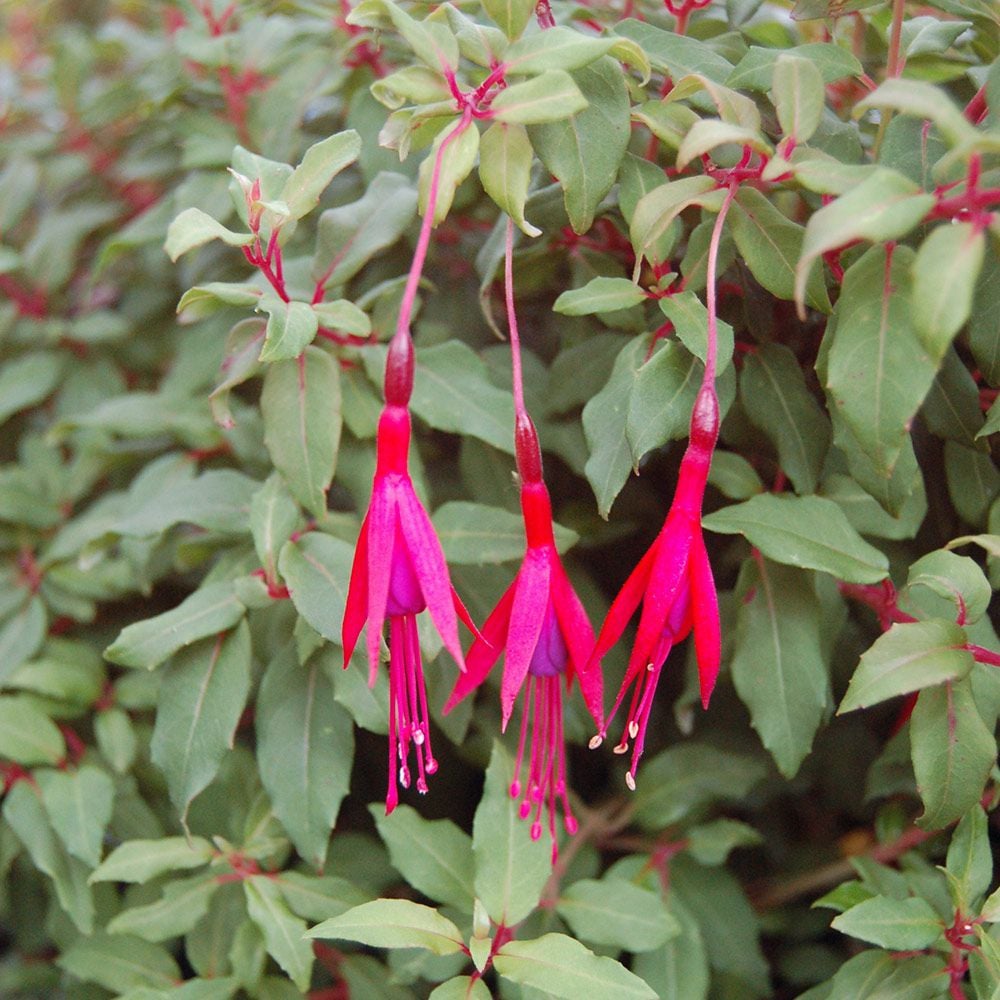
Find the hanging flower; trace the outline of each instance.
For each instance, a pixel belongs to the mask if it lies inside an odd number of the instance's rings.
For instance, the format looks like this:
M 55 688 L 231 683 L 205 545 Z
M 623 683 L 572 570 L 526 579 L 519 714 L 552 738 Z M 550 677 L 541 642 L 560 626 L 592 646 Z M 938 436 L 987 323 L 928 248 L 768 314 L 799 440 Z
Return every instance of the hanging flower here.
M 620 590 L 611 607 L 596 642 L 591 661 L 598 662 L 618 640 L 641 601 L 642 607 L 638 628 L 623 682 L 608 720 L 614 716 L 631 687 L 632 691 L 624 733 L 614 752 L 624 754 L 629 750 L 629 740 L 634 741 L 630 767 L 625 782 L 634 790 L 636 770 L 643 753 L 652 704 L 661 669 L 672 647 L 694 631 L 702 704 L 707 708 L 718 674 L 721 656 L 721 638 L 717 594 L 702 534 L 701 519 L 703 498 L 719 425 L 718 403 L 713 383 L 706 381 L 699 391 L 691 418 L 689 443 L 682 460 L 674 499 L 661 531 Z M 597 748 L 606 736 L 606 726 L 601 726 L 590 747 Z
M 584 610 L 569 581 L 555 547 L 550 500 L 541 475 L 541 460 L 534 428 L 527 414 L 518 414 L 516 435 L 518 466 L 521 477 L 521 502 L 526 534 L 526 551 L 518 574 L 484 624 L 481 632 L 466 656 L 467 671 L 460 676 L 443 711 L 447 712 L 485 680 L 502 651 L 506 651 L 501 689 L 502 728 L 506 730 L 518 695 L 525 690 L 521 727 L 511 797 L 521 798 L 520 813 L 522 820 L 533 814 L 531 837 L 538 840 L 542 832 L 542 814 L 544 809 L 555 861 L 557 851 L 555 821 L 557 807 L 561 805 L 566 833 L 575 834 L 577 826 L 568 798 L 562 700 L 562 683 L 568 688 L 577 676 L 588 709 L 600 728 L 603 718 L 601 673 L 597 664 L 587 667 L 594 634 Z M 527 749 L 527 774 L 522 772 Z
M 398 801 L 397 780 L 405 788 L 410 786 L 410 748 L 415 750 L 418 792 L 427 792 L 426 777 L 438 769 L 431 747 L 427 700 L 415 616 L 426 608 L 446 647 L 462 670 L 466 669 L 457 633 L 457 617 L 476 631 L 451 584 L 442 549 L 427 513 L 417 497 L 408 470 L 410 415 L 407 407 L 413 380 L 413 352 L 410 337 L 394 337 L 389 349 L 385 380 L 386 405 L 380 417 L 377 435 L 377 461 L 371 501 L 360 532 L 352 568 L 342 629 L 345 669 L 366 624 L 370 685 L 374 685 L 379 659 L 379 646 L 386 618 L 389 622 L 390 678 L 389 775 L 386 812 L 392 812 Z

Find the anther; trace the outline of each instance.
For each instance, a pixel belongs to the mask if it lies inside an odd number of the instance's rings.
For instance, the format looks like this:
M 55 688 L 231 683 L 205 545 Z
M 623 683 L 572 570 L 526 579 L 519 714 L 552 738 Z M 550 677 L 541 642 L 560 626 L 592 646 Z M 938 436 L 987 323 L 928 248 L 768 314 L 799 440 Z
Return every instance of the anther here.
M 598 749 L 602 744 L 604 740 L 604 734 L 597 734 L 590 739 L 588 745 L 589 749 L 594 750 Z
M 636 787 L 635 779 L 631 771 L 627 771 L 625 775 L 625 782 L 630 791 L 635 791 Z

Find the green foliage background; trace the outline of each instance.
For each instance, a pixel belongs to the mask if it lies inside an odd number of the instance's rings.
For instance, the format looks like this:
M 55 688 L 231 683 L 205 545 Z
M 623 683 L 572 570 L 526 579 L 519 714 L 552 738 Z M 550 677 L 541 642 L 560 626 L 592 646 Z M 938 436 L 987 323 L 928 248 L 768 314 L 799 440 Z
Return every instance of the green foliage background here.
M 988 0 L 937 0 L 912 11 L 902 3 L 730 0 L 693 12 L 686 31 L 658 4 L 552 5 L 558 27 L 542 33 L 524 0 L 405 6 L 366 0 L 350 14 L 336 2 L 148 3 L 113 0 L 0 6 L 0 817 L 0 994 L 6 997 L 275 998 L 806 997 L 810 999 L 1000 997 L 1000 899 L 991 894 L 999 645 L 988 612 L 1000 568 L 1000 479 L 990 449 L 1000 425 L 1000 11 Z M 709 711 L 700 710 L 692 653 L 675 650 L 659 692 L 648 755 L 630 795 L 617 757 L 586 749 L 591 723 L 577 694 L 566 709 L 580 834 L 562 841 L 557 866 L 515 814 L 510 737 L 500 741 L 497 684 L 440 717 L 456 669 L 429 629 L 422 637 L 441 765 L 428 793 L 383 816 L 387 680 L 368 690 L 363 662 L 341 671 L 340 627 L 354 543 L 370 492 L 382 370 L 428 184 L 429 152 L 459 115 L 442 67 L 472 91 L 502 61 L 508 82 L 444 159 L 443 194 L 417 315 L 414 478 L 434 517 L 457 588 L 480 622 L 507 585 L 524 549 L 513 473 L 512 404 L 500 295 L 505 212 L 519 225 L 514 277 L 524 334 L 526 392 L 546 456 L 560 551 L 595 624 L 667 513 L 704 351 L 706 252 L 724 178 L 746 150 L 749 169 L 726 221 L 720 259 L 722 433 L 704 519 L 722 607 L 725 672 Z M 253 245 L 240 177 L 258 181 L 262 235 L 280 231 L 285 299 L 242 254 Z M 621 649 L 605 660 L 608 698 L 625 667 Z

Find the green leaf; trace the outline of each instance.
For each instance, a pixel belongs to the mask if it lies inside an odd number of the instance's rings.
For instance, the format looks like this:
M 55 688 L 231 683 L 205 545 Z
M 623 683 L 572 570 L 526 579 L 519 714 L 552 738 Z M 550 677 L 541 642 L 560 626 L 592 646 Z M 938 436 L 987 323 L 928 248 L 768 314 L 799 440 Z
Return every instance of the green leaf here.
M 729 506 L 703 518 L 703 526 L 709 530 L 727 534 L 741 533 L 765 555 L 777 562 L 826 572 L 846 582 L 877 583 L 888 574 L 888 562 L 884 554 L 863 540 L 850 525 L 842 511 L 833 501 L 817 496 L 795 497 L 785 495 L 767 494 L 756 496 L 741 504 Z
M 438 152 L 447 139 L 448 144 L 442 155 L 437 190 L 437 199 L 434 210 L 433 223 L 437 225 L 445 219 L 451 207 L 457 188 L 468 176 L 474 167 L 479 148 L 479 131 L 474 125 L 459 118 L 439 133 L 428 155 L 421 164 L 419 174 L 419 208 L 422 215 L 427 213 L 431 179 Z
M 305 348 L 315 338 L 319 324 L 319 318 L 311 306 L 304 302 L 294 301 L 286 302 L 276 298 L 270 298 L 262 302 L 261 308 L 269 314 L 265 332 L 265 341 L 260 351 L 259 362 L 275 362 L 298 358 Z
M 164 248 L 173 262 L 189 251 L 215 239 L 219 239 L 231 246 L 246 246 L 253 242 L 254 236 L 250 233 L 236 233 L 226 228 L 202 210 L 195 208 L 187 208 L 170 223 Z
M 208 863 L 214 855 L 214 847 L 202 837 L 166 837 L 161 839 L 128 841 L 118 846 L 112 852 L 90 876 L 89 882 L 106 881 L 144 883 L 155 877 L 171 872 L 199 867 Z
M 752 724 L 786 778 L 793 778 L 812 745 L 814 735 L 827 710 L 829 682 L 821 635 L 821 609 L 809 573 L 762 559 L 749 561 L 739 582 L 743 596 L 739 606 L 732 673 L 737 692 L 750 711 Z
M 87 867 L 79 860 L 70 856 L 56 836 L 45 813 L 40 797 L 30 784 L 22 781 L 15 784 L 5 795 L 2 810 L 3 818 L 26 849 L 34 866 L 52 880 L 59 905 L 82 935 L 92 934 L 94 921 L 94 903 L 87 880 Z
M 183 976 L 175 961 L 166 948 L 146 942 L 139 938 L 122 935 L 112 935 L 99 930 L 91 936 L 79 938 L 57 958 L 56 963 L 70 975 L 86 982 L 93 982 L 116 994 L 143 987 L 170 990 Z
M 4 683 L 28 660 L 37 653 L 45 638 L 48 622 L 45 604 L 38 595 L 28 598 L 17 612 L 0 626 L 0 684 Z
M 278 556 L 299 522 L 299 511 L 279 474 L 272 474 L 264 485 L 254 494 L 250 509 L 250 527 L 257 555 L 264 569 L 267 580 L 274 581 L 278 578 Z
M 497 121 L 481 136 L 479 174 L 484 189 L 499 207 L 510 216 L 523 232 L 533 237 L 540 235 L 541 230 L 529 223 L 524 217 L 524 208 L 529 186 L 534 154 L 526 130 L 522 125 L 508 124 Z
M 736 453 L 717 450 L 713 456 L 708 482 L 728 498 L 736 500 L 745 500 L 764 491 L 764 487 L 760 477 L 749 461 Z
M 940 956 L 913 956 L 901 961 L 888 952 L 877 949 L 867 949 L 846 962 L 832 979 L 833 989 L 826 1000 L 940 1000 L 948 986 L 948 974 Z
M 101 849 L 106 828 L 111 819 L 114 795 L 114 786 L 110 776 L 93 766 L 85 765 L 74 771 L 38 771 L 35 776 L 46 809 L 54 829 L 71 855 L 78 858 L 93 869 L 100 863 Z
M 341 286 L 361 270 L 368 261 L 397 241 L 412 221 L 416 212 L 417 194 L 410 179 L 397 173 L 379 172 L 369 184 L 362 198 L 352 203 L 323 211 L 319 219 L 316 251 L 312 266 L 312 277 L 327 287 Z
M 995 738 L 983 721 L 975 702 L 969 679 L 944 684 L 921 691 L 911 717 L 910 730 L 914 771 L 925 811 L 917 822 L 926 829 L 939 829 L 958 819 L 978 802 L 996 757 L 997 749 Z
M 813 262 L 823 254 L 858 240 L 877 242 L 892 240 L 905 235 L 917 225 L 934 203 L 934 196 L 922 192 L 917 184 L 898 172 L 880 167 L 850 191 L 814 213 L 807 224 L 800 258 L 796 272 L 795 299 L 801 306 Z
M 322 920 L 337 916 L 368 900 L 368 895 L 346 879 L 340 877 L 307 875 L 293 871 L 284 871 L 275 878 L 283 897 L 293 913 L 308 920 Z
M 306 939 L 306 923 L 291 913 L 281 896 L 280 891 L 274 880 L 264 875 L 254 875 L 242 881 L 249 915 L 263 935 L 268 952 L 303 994 L 309 986 L 313 961 L 312 947 Z
M 775 446 L 781 468 L 789 476 L 797 492 L 807 494 L 815 492 L 832 435 L 829 422 L 809 391 L 797 359 L 789 348 L 781 344 L 764 344 L 746 358 L 740 376 L 740 396 L 749 419 L 766 433 Z
M 959 898 L 954 900 L 956 908 L 964 915 L 974 911 L 974 902 L 989 890 L 993 875 L 993 862 L 988 831 L 987 818 L 982 806 L 977 804 L 963 816 L 954 832 L 947 852 L 946 869 L 960 889 Z
M 218 634 L 238 624 L 245 615 L 245 607 L 235 596 L 232 583 L 222 581 L 203 586 L 188 597 L 176 608 L 150 619 L 127 626 L 104 654 L 109 661 L 124 666 L 151 669 L 161 664 L 179 650 L 201 639 Z
M 630 224 L 630 237 L 637 254 L 644 256 L 654 264 L 661 263 L 656 246 L 675 218 L 688 207 L 697 206 L 720 209 L 724 195 L 717 189 L 714 181 L 705 174 L 665 183 L 642 196 L 636 206 Z
M 955 603 L 957 616 L 965 624 L 974 624 L 986 613 L 992 598 L 992 589 L 983 572 L 973 560 L 944 550 L 938 550 L 925 555 L 910 566 L 906 588 L 923 587 Z
M 279 197 L 288 207 L 291 218 L 299 219 L 316 207 L 323 192 L 338 173 L 357 159 L 361 150 L 361 138 L 355 130 L 348 130 L 331 136 L 314 144 L 307 149 L 300 163 L 285 183 Z
M 475 565 L 493 564 L 520 559 L 525 552 L 525 537 L 522 517 L 502 508 L 461 501 L 451 501 L 438 508 L 433 517 L 435 529 L 449 563 Z M 563 553 L 573 546 L 579 538 L 576 532 L 553 523 L 554 534 L 557 551 Z
M 264 293 L 259 287 L 251 284 L 214 282 L 189 288 L 178 302 L 176 310 L 185 322 L 203 318 L 228 305 L 256 308 Z
M 96 712 L 93 723 L 97 749 L 117 774 L 125 774 L 130 770 L 135 761 L 138 745 L 135 729 L 128 714 L 116 705 Z
M 653 68 L 665 72 L 672 80 L 677 81 L 690 74 L 699 74 L 721 83 L 726 81 L 732 71 L 732 64 L 715 49 L 704 41 L 657 27 L 644 20 L 629 18 L 614 25 L 614 33 L 635 41 L 647 55 Z
M 634 955 L 631 964 L 632 970 L 649 984 L 659 997 L 683 997 L 692 1000 L 707 1000 L 710 973 L 702 933 L 693 915 L 678 899 L 676 893 L 671 893 L 670 909 L 680 928 L 680 934 L 672 938 L 659 949 Z
M 380 18 L 388 18 L 404 38 L 417 57 L 432 69 L 439 72 L 445 67 L 453 70 L 458 66 L 459 54 L 457 41 L 447 25 L 439 21 L 433 22 L 429 20 L 416 21 L 390 0 L 366 0 L 349 13 L 347 24 L 376 27 L 380 25 Z
M 307 932 L 308 938 L 330 938 L 354 941 L 374 947 L 391 948 L 423 948 L 437 955 L 453 954 L 461 951 L 463 943 L 461 932 L 453 923 L 433 908 L 404 899 L 378 899 L 355 908 L 340 916 L 324 921 Z
M 219 884 L 214 876 L 201 874 L 195 876 L 174 880 L 167 884 L 160 899 L 148 905 L 127 908 L 118 913 L 107 925 L 107 932 L 131 934 L 151 942 L 164 941 L 181 935 L 192 929 L 207 912 L 210 901 Z
M 11 360 L 6 360 L 0 372 L 0 426 L 13 414 L 39 403 L 52 393 L 59 383 L 64 367 L 64 360 L 55 352 L 35 351 Z
M 567 120 L 532 126 L 529 131 L 532 146 L 548 172 L 557 178 L 563 189 L 566 210 L 574 231 L 582 234 L 590 228 L 598 206 L 613 185 L 631 134 L 628 119 L 629 99 L 624 77 L 619 66 L 607 57 L 574 72 L 573 76 L 588 106 Z M 548 59 L 547 36 L 546 32 L 541 38 L 546 48 L 541 58 Z
M 876 704 L 896 695 L 908 693 L 965 677 L 972 671 L 973 661 L 971 653 L 964 649 L 966 641 L 964 630 L 952 623 L 937 618 L 927 621 L 894 624 L 863 654 L 837 713 L 841 713 Z
M 709 866 L 725 864 L 730 852 L 735 848 L 762 844 L 763 838 L 756 829 L 743 822 L 723 818 L 693 827 L 687 834 L 687 851 L 702 865 Z
M 389 850 L 392 863 L 408 883 L 425 895 L 442 903 L 457 907 L 463 912 L 471 912 L 473 904 L 473 865 L 472 842 L 468 835 L 449 820 L 427 821 L 407 805 L 398 805 L 391 815 L 381 815 L 381 806 L 371 808 L 379 833 Z
M 601 516 L 607 520 L 613 502 L 624 485 L 632 468 L 632 450 L 627 433 L 631 395 L 648 346 L 644 338 L 634 338 L 626 343 L 617 356 L 610 376 L 604 388 L 591 397 L 584 407 L 582 418 L 583 428 L 590 454 L 586 462 L 585 473 L 594 493 Z
M 575 936 L 591 943 L 637 952 L 648 951 L 659 947 L 682 931 L 680 926 L 659 896 L 630 882 L 613 879 L 580 879 L 564 891 L 556 904 L 556 911 L 569 925 Z
M 1000 493 L 1000 474 L 992 457 L 984 452 L 964 446 L 954 441 L 946 441 L 945 446 L 945 468 L 947 476 L 949 495 L 958 514 L 967 522 L 973 525 L 985 527 L 987 515 Z
M 309 624 L 328 640 L 339 645 L 341 641 L 341 627 L 353 557 L 353 547 L 341 540 L 318 532 L 310 532 L 293 542 L 289 541 L 282 549 L 279 560 L 279 570 L 289 590 L 296 609 Z
M 540 840 L 531 840 L 530 824 L 519 819 L 517 802 L 510 794 L 510 787 L 515 778 L 512 761 L 499 742 L 495 741 L 482 795 L 473 823 L 473 850 L 475 862 L 475 894 L 495 923 L 511 926 L 521 921 L 537 906 L 543 888 L 551 872 L 550 849 Z
M 785 53 L 778 57 L 774 65 L 772 94 L 775 107 L 783 134 L 795 139 L 797 143 L 807 143 L 820 124 L 825 106 L 825 91 L 823 77 L 814 62 L 809 59 Z
M 845 934 L 894 950 L 916 950 L 931 946 L 943 931 L 941 920 L 927 901 L 921 898 L 911 897 L 902 900 L 881 896 L 876 896 L 855 906 L 834 918 L 831 926 Z
M 648 985 L 613 959 L 596 956 L 576 940 L 563 934 L 549 933 L 535 940 L 527 941 L 514 940 L 504 944 L 494 957 L 494 966 L 500 975 L 519 984 L 544 991 L 547 995 L 575 1000 L 583 996 L 626 998 L 656 998 L 655 994 Z
M 721 146 L 746 146 L 764 155 L 770 155 L 773 151 L 770 145 L 756 129 L 748 128 L 743 125 L 715 119 L 699 119 L 689 129 L 681 142 L 677 152 L 676 163 L 677 170 L 682 171 L 694 160 L 712 152 Z
M 0 756 L 22 765 L 46 764 L 55 766 L 64 756 L 66 751 L 63 736 L 53 721 L 40 709 L 35 701 L 23 696 L 0 696 Z
M 449 980 L 436 987 L 429 996 L 428 1000 L 491 1000 L 491 993 L 481 979 L 472 980 L 469 976 L 461 976 Z
M 151 747 L 151 759 L 165 774 L 172 802 L 184 818 L 192 799 L 209 784 L 217 773 L 227 749 L 232 748 L 234 735 L 250 688 L 251 652 L 250 631 L 244 621 L 233 631 L 198 643 L 180 653 L 165 670 L 160 690 Z
M 861 100 L 854 108 L 855 115 L 860 115 L 870 108 L 889 109 L 913 116 L 921 120 L 933 122 L 943 137 L 953 146 L 975 139 L 975 129 L 965 118 L 960 109 L 952 102 L 943 89 L 920 79 L 890 79 L 886 80 L 874 91 Z
M 371 321 L 367 314 L 352 302 L 344 298 L 332 301 L 322 302 L 312 306 L 321 326 L 327 329 L 332 329 L 339 332 L 356 336 L 367 337 L 371 332 Z
M 974 223 L 955 223 L 936 227 L 921 244 L 913 263 L 913 285 L 912 304 L 913 324 L 921 343 L 935 361 L 940 361 L 951 342 L 970 316 L 976 282 L 982 268 L 986 243 L 984 234 Z
M 649 64 L 641 48 L 633 42 L 610 36 L 599 38 L 589 37 L 571 28 L 558 25 L 545 31 L 528 35 L 508 47 L 504 53 L 503 60 L 508 75 L 543 74 L 549 70 L 571 71 L 578 70 L 590 65 L 603 56 L 612 55 L 640 69 L 648 79 Z
M 508 39 L 513 40 L 519 38 L 530 21 L 535 9 L 534 0 L 484 0 L 483 8 L 487 15 L 501 28 Z
M 347 713 L 334 702 L 332 687 L 315 656 L 300 667 L 290 646 L 272 660 L 264 675 L 256 702 L 257 757 L 262 782 L 269 793 L 275 815 L 288 832 L 299 854 L 319 871 L 325 863 L 330 833 L 348 789 L 354 753 L 353 729 Z
M 845 78 L 860 75 L 864 69 L 855 55 L 839 44 L 819 42 L 782 48 L 768 48 L 752 45 L 743 57 L 736 65 L 728 79 L 722 81 L 729 87 L 741 90 L 755 90 L 762 93 L 772 89 L 775 63 L 784 55 L 809 61 L 820 71 L 823 82 L 829 84 Z
M 741 800 L 766 776 L 767 768 L 763 760 L 694 742 L 684 742 L 669 748 L 645 763 L 640 773 L 635 794 L 635 819 L 643 828 L 659 830 L 701 810 L 704 806 L 719 800 Z
M 265 375 L 260 404 L 264 423 L 264 440 L 275 466 L 282 474 L 293 496 L 315 516 L 322 516 L 326 510 L 326 493 L 335 471 L 342 424 L 339 374 L 336 363 L 329 354 L 317 347 L 308 347 L 299 358 L 272 364 Z
M 587 107 L 587 101 L 569 73 L 558 69 L 550 69 L 529 80 L 511 85 L 502 90 L 492 102 L 491 109 L 496 120 L 505 123 L 525 125 L 559 121 L 569 118 Z
M 646 299 L 646 292 L 628 279 L 622 278 L 600 276 L 592 279 L 583 287 L 562 292 L 553 305 L 553 311 L 570 316 L 577 316 L 612 312 L 637 305 Z
M 750 187 L 741 187 L 731 205 L 728 220 L 737 249 L 757 281 L 768 291 L 779 298 L 790 301 L 794 298 L 795 267 L 800 257 L 805 229 L 787 218 L 762 192 Z M 821 271 L 815 270 L 810 273 L 805 294 L 806 302 L 812 307 L 827 314 L 831 307 Z

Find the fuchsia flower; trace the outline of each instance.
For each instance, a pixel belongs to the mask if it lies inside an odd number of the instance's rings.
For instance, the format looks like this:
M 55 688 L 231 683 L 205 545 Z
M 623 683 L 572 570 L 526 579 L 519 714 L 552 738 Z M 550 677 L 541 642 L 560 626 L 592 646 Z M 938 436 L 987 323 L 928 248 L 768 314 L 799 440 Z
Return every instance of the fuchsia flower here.
M 557 801 L 562 807 L 566 831 L 572 835 L 578 828 L 567 797 L 565 749 L 562 722 L 562 681 L 568 690 L 574 677 L 578 677 L 586 705 L 599 727 L 603 719 L 601 674 L 597 667 L 587 668 L 594 641 L 592 627 L 561 563 L 554 541 L 550 500 L 541 475 L 541 459 L 535 429 L 526 412 L 518 415 L 516 426 L 517 461 L 521 480 L 521 501 L 526 537 L 526 552 L 518 574 L 482 627 L 482 636 L 476 640 L 466 656 L 467 671 L 460 676 L 444 709 L 446 713 L 484 681 L 502 651 L 506 650 L 501 690 L 502 726 L 505 731 L 518 696 L 527 683 L 512 793 L 514 799 L 524 794 L 519 811 L 523 819 L 534 813 L 530 836 L 538 840 L 542 830 L 541 814 L 544 807 L 555 856 L 555 816 Z M 527 779 L 522 785 L 521 776 L 529 729 L 531 733 Z
M 342 629 L 345 669 L 350 660 L 362 628 L 366 625 L 370 686 L 375 682 L 383 624 L 388 617 L 390 658 L 389 781 L 385 812 L 390 813 L 398 802 L 397 780 L 406 789 L 411 779 L 408 762 L 412 743 L 416 755 L 418 792 L 427 792 L 426 777 L 438 768 L 431 749 L 428 710 L 415 615 L 427 608 L 444 644 L 462 670 L 466 669 L 457 633 L 457 616 L 476 631 L 451 585 L 444 556 L 429 517 L 417 497 L 408 472 L 410 417 L 407 406 L 413 381 L 413 349 L 409 337 L 394 337 L 390 345 L 385 376 L 385 405 L 380 418 L 377 437 L 377 463 L 370 506 L 363 522 L 354 557 Z
M 721 656 L 721 637 L 717 595 L 701 529 L 702 502 L 719 425 L 718 403 L 713 383 L 705 382 L 700 389 L 691 417 L 689 443 L 683 457 L 675 497 L 660 533 L 622 587 L 612 605 L 597 640 L 591 659 L 598 662 L 619 638 L 641 600 L 643 607 L 626 673 L 609 719 L 617 712 L 629 687 L 634 685 L 623 737 L 614 752 L 627 753 L 630 739 L 635 743 L 626 782 L 634 790 L 636 770 L 643 752 L 653 699 L 663 664 L 672 647 L 694 631 L 702 703 L 706 709 L 718 675 Z M 591 741 L 592 749 L 600 745 L 606 736 L 606 726 Z

